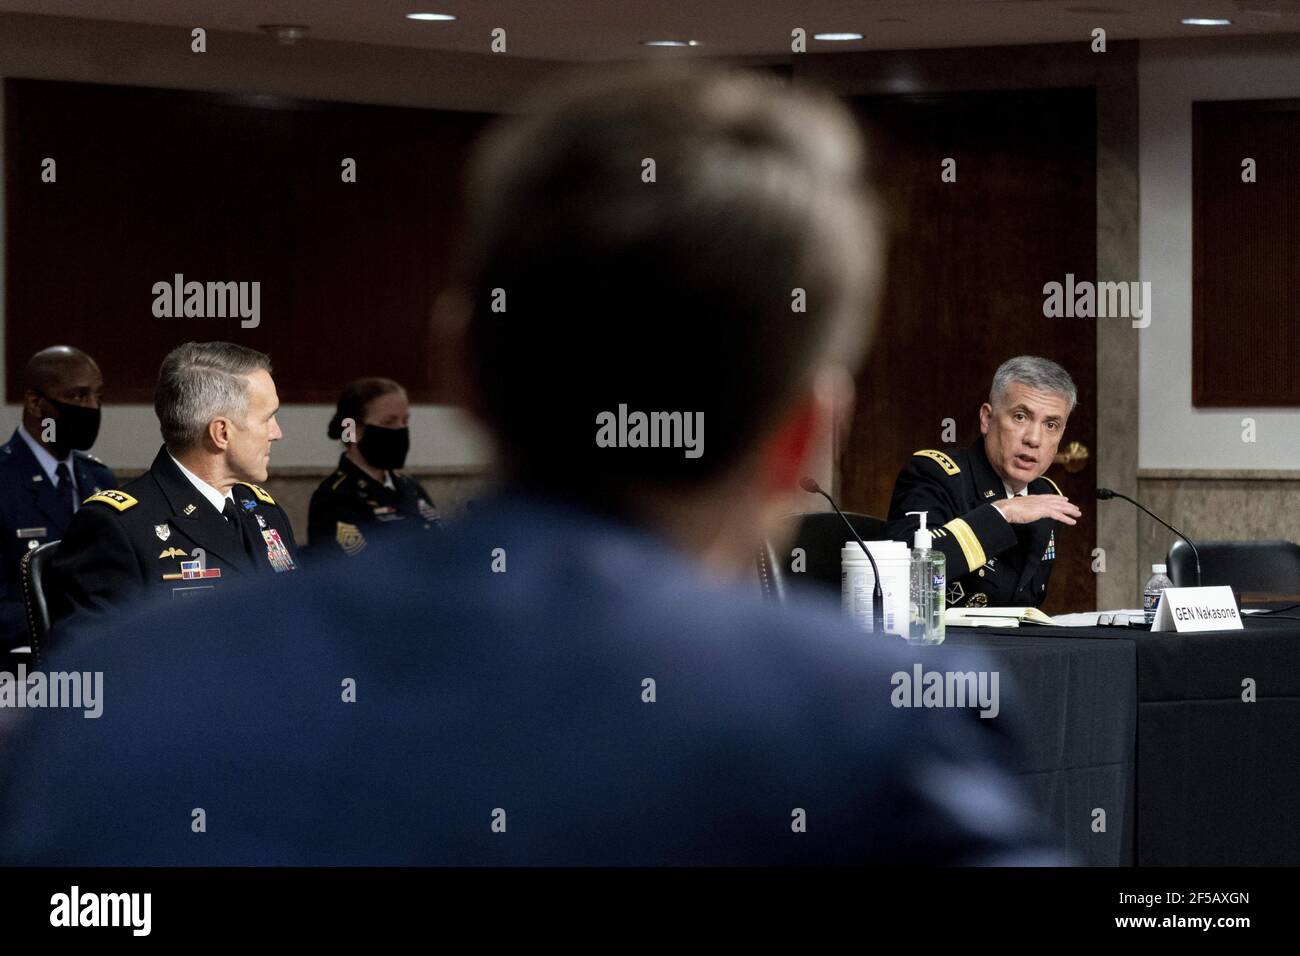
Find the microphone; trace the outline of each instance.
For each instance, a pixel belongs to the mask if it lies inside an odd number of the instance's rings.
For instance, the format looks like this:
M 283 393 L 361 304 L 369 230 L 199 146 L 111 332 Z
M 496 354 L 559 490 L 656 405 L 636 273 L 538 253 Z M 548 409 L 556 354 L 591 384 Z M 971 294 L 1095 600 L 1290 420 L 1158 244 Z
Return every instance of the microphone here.
M 1096 498 L 1100 500 L 1109 500 L 1115 498 L 1120 498 L 1129 502 L 1158 522 L 1187 543 L 1191 549 L 1194 557 L 1196 586 L 1200 588 L 1202 581 L 1202 574 L 1199 553 L 1193 541 L 1183 533 L 1132 498 L 1107 488 L 1098 487 L 1096 491 Z
M 873 570 L 874 585 L 872 600 L 872 633 L 877 634 L 884 634 L 883 608 L 883 597 L 880 572 L 874 558 L 862 539 L 839 508 L 831 495 L 822 489 L 816 480 L 811 477 L 803 477 L 799 483 L 801 488 L 808 492 L 822 495 L 840 517 L 867 557 Z

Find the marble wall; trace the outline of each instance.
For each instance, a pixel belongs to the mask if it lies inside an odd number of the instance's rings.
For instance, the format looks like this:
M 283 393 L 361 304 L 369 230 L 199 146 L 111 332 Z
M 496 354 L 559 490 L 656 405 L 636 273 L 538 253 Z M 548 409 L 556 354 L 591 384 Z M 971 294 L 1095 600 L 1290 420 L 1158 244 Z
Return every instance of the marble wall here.
M 1300 542 L 1300 470 L 1235 470 L 1141 469 L 1138 474 L 1138 501 L 1198 542 L 1210 540 L 1262 540 L 1281 539 Z M 1146 577 L 1153 563 L 1164 563 L 1175 536 L 1143 514 L 1139 522 L 1139 555 Z M 1107 507 L 1128 507 L 1127 503 L 1116 501 Z

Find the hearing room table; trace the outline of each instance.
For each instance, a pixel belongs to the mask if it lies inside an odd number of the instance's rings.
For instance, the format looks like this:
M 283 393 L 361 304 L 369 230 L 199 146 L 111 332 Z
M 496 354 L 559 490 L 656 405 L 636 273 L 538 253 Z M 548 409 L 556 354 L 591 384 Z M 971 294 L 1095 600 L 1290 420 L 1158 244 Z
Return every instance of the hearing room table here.
M 1012 714 L 1024 745 L 1021 772 L 1059 838 L 1082 862 L 1099 865 L 1300 865 L 1300 688 L 1300 620 L 1246 616 L 1244 631 L 1218 631 L 1193 634 L 1153 633 L 1138 629 L 1045 627 L 948 629 L 948 645 L 982 650 L 1002 670 L 1002 712 Z

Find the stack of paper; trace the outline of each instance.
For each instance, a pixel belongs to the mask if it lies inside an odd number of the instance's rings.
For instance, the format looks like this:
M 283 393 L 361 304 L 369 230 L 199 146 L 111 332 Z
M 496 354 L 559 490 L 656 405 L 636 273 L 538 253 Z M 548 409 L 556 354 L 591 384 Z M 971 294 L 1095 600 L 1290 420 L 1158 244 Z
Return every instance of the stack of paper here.
M 1057 625 L 1056 620 L 1034 607 L 950 607 L 945 612 L 945 626 L 1014 628 L 1023 623 L 1038 625 Z

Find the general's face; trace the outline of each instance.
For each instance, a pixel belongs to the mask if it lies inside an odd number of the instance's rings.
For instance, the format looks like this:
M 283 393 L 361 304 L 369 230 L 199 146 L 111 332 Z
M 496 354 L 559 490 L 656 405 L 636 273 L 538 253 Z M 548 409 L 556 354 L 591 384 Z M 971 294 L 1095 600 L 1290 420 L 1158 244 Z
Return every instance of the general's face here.
M 248 376 L 248 392 L 249 400 L 247 414 L 243 423 L 233 422 L 226 454 L 229 467 L 238 480 L 255 483 L 267 481 L 271 444 L 283 436 L 276 418 L 279 406 L 278 396 L 271 375 L 264 370 L 259 370 Z
M 986 454 L 995 470 L 1016 493 L 1044 473 L 1052 463 L 1064 431 L 1069 410 L 1066 398 L 1058 393 L 1041 391 L 1014 382 L 999 396 L 996 406 L 986 403 L 980 409 L 981 432 L 984 437 Z

